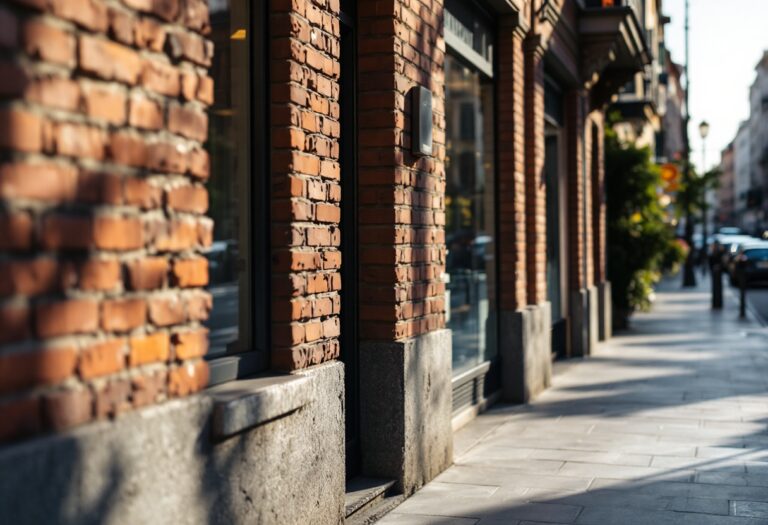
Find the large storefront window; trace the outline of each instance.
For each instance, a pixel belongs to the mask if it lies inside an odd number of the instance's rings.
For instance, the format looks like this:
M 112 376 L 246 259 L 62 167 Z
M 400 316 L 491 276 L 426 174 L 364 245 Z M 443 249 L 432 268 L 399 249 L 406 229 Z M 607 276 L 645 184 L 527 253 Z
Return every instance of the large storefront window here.
M 250 157 L 250 43 L 252 39 L 249 24 L 248 2 L 244 0 L 212 0 L 210 4 L 212 29 L 211 36 L 216 48 L 210 75 L 214 78 L 215 99 L 210 111 L 208 147 L 211 163 L 211 176 L 208 186 L 210 197 L 210 215 L 215 222 L 213 243 L 208 253 L 210 279 L 209 290 L 213 297 L 213 308 L 207 324 L 210 331 L 209 359 L 234 355 L 251 349 L 250 319 L 251 311 L 251 245 L 249 241 L 251 204 Z
M 446 223 L 447 269 L 450 279 L 448 287 L 450 302 L 449 323 L 453 336 L 453 366 L 455 375 L 496 357 L 494 320 L 496 260 L 495 256 L 494 155 L 494 92 L 492 82 L 477 70 L 449 54 L 445 61 L 446 81 L 446 116 L 447 138 L 446 171 Z

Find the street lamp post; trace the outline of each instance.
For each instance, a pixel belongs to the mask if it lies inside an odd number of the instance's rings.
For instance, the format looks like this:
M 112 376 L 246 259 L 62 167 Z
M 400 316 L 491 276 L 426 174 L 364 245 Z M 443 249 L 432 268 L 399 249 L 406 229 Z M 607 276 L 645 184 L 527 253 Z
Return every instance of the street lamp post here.
M 685 185 L 690 185 L 691 172 L 690 167 L 690 149 L 689 134 L 690 110 L 689 106 L 690 84 L 689 35 L 689 0 L 685 0 L 685 83 L 684 100 L 685 112 L 683 120 L 684 161 L 682 179 Z M 693 219 L 693 205 L 691 201 L 690 188 L 685 190 L 685 240 L 689 247 L 689 252 L 683 267 L 683 287 L 696 287 L 696 275 L 694 269 L 694 262 L 695 247 L 693 241 L 694 228 Z
M 702 209 L 703 214 L 702 221 L 702 248 L 705 255 L 707 254 L 708 219 L 708 192 L 706 187 L 704 187 Z M 709 125 L 707 121 L 702 121 L 699 126 L 700 136 L 702 140 L 702 163 L 700 172 L 700 176 L 704 176 L 706 168 L 706 139 L 709 133 Z

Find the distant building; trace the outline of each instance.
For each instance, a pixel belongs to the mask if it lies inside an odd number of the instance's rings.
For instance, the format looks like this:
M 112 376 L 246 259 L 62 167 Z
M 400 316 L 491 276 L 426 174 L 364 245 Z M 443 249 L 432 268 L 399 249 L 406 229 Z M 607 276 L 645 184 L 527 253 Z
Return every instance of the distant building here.
M 745 121 L 740 124 L 734 143 L 734 190 L 735 196 L 734 209 L 737 225 L 747 229 L 755 228 L 755 195 L 752 191 L 753 199 L 749 198 L 752 185 L 750 162 L 750 132 L 749 121 Z
M 665 72 L 662 77 L 661 84 L 666 91 L 665 110 L 663 114 L 663 126 L 662 130 L 663 144 L 663 157 L 666 162 L 674 162 L 682 159 L 685 147 L 683 134 L 684 124 L 683 113 L 685 94 L 681 81 L 683 67 L 672 60 L 669 51 L 665 51 Z
M 666 73 L 667 50 L 664 46 L 664 26 L 670 21 L 669 17 L 662 15 L 661 0 L 650 0 L 637 4 L 642 4 L 642 24 L 645 31 L 646 42 L 651 55 L 651 64 L 647 65 L 642 71 L 638 72 L 624 85 L 610 111 L 618 111 L 622 121 L 613 127 L 622 141 L 633 143 L 640 147 L 649 147 L 656 161 L 661 162 L 666 161 L 663 134 L 663 117 L 667 106 Z
M 768 217 L 768 190 L 768 50 L 766 50 L 756 67 L 756 77 L 750 89 L 750 115 L 749 119 L 750 137 L 750 161 L 752 180 L 752 189 L 755 195 L 760 195 L 759 204 L 757 202 L 759 226 L 762 230 L 768 227 L 767 221 Z
M 732 141 L 721 153 L 721 161 L 720 166 L 722 173 L 720 180 L 720 185 L 716 192 L 717 203 L 716 214 L 717 223 L 721 225 L 733 225 L 735 222 L 735 186 L 734 155 L 735 145 Z

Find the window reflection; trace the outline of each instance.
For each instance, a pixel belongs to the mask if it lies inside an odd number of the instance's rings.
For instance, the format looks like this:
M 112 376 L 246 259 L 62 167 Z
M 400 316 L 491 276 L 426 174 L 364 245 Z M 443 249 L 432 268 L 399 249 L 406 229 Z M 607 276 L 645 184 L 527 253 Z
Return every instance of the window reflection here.
M 496 347 L 491 313 L 495 308 L 494 181 L 494 149 L 493 84 L 478 73 L 450 55 L 446 57 L 446 109 L 447 141 L 446 170 L 446 231 L 449 308 L 449 326 L 452 330 L 454 372 L 459 372 L 495 357 Z
M 210 330 L 210 357 L 245 350 L 247 336 L 241 329 L 250 325 L 242 319 L 248 314 L 248 282 L 246 270 L 249 266 L 249 245 L 245 237 L 249 220 L 248 198 L 249 192 L 248 168 L 249 108 L 247 95 L 249 91 L 249 40 L 247 2 L 243 0 L 212 0 L 210 4 L 212 33 L 211 37 L 216 48 L 211 73 L 215 88 L 215 100 L 210 112 L 208 147 L 211 160 L 211 178 L 208 185 L 210 196 L 210 215 L 215 222 L 213 244 L 208 252 L 210 279 L 209 290 L 213 296 L 213 309 L 207 325 Z

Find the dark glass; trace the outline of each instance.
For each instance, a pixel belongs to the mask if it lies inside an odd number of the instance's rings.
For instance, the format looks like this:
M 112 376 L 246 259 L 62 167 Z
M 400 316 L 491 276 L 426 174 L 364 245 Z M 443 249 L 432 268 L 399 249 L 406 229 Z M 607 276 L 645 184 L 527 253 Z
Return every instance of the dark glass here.
M 496 294 L 495 289 L 496 277 L 494 199 L 495 173 L 494 159 L 495 149 L 493 84 L 478 72 L 450 55 L 446 57 L 446 137 L 447 141 L 446 162 L 446 229 L 448 288 L 449 317 L 448 326 L 452 329 L 454 373 L 462 372 L 496 356 L 495 327 Z
M 210 215 L 214 221 L 214 243 L 207 253 L 210 275 L 209 290 L 213 296 L 213 308 L 210 318 L 206 324 L 210 330 L 210 343 L 209 358 L 248 350 L 249 338 L 247 317 L 250 313 L 249 292 L 250 245 L 248 238 L 250 181 L 249 176 L 249 71 L 249 47 L 250 33 L 247 0 L 212 0 L 210 4 L 211 14 L 211 37 L 216 47 L 211 73 L 215 87 L 215 101 L 210 111 L 208 147 L 211 161 L 211 176 L 208 186 L 210 194 Z

